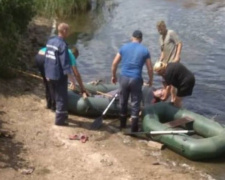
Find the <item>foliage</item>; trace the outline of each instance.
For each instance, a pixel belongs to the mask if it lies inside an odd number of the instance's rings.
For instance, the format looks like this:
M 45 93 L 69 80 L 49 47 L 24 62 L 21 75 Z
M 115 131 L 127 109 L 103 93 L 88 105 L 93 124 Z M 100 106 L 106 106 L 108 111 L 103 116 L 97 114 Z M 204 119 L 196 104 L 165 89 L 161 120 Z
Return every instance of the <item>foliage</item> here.
M 60 18 L 64 17 L 71 16 L 79 12 L 87 11 L 91 9 L 91 5 L 92 1 L 98 3 L 105 0 L 0 0 L 0 20 L 1 24 L 0 33 L 0 76 L 6 75 L 8 67 L 12 67 L 17 68 L 22 66 L 21 63 L 23 60 L 21 54 L 22 52 L 18 52 L 19 47 L 21 43 L 20 39 L 25 33 L 27 29 L 29 22 L 36 14 L 50 17 L 56 17 Z
M 41 15 L 47 16 L 51 17 L 56 16 L 61 18 L 62 17 L 72 16 L 78 12 L 82 11 L 86 11 L 90 9 L 91 8 L 91 4 L 90 0 L 37 0 L 35 1 L 35 5 L 37 12 Z
M 34 14 L 33 7 L 33 0 L 0 0 L 0 16 L 1 28 L 1 32 L 8 34 L 14 33 L 15 31 L 22 32 L 25 30 L 28 23 L 30 21 Z
M 33 0 L 0 0 L 0 20 L 1 24 L 0 35 L 0 76 L 5 75 L 6 71 L 7 68 L 16 65 L 17 50 L 17 46 L 19 39 L 20 35 L 25 31 L 29 22 L 30 21 L 34 14 L 33 5 Z

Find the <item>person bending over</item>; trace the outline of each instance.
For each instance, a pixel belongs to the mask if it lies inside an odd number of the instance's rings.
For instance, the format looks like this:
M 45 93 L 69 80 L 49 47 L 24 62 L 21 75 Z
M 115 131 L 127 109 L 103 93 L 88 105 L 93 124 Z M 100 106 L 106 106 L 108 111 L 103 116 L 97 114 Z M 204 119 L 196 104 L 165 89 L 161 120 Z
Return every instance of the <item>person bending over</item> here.
M 165 101 L 169 96 L 171 93 L 171 102 L 177 107 L 181 107 L 182 105 L 182 97 L 188 96 L 192 95 L 192 93 L 195 83 L 195 79 L 194 74 L 190 71 L 182 64 L 177 62 L 175 63 L 169 63 L 167 64 L 160 61 L 157 61 L 154 66 L 154 70 L 157 74 L 161 75 L 164 79 L 166 84 L 165 91 L 161 97 L 161 100 Z
M 54 89 L 49 85 L 47 80 L 45 76 L 44 64 L 45 60 L 46 47 L 44 47 L 40 49 L 35 57 L 35 61 L 36 65 L 42 76 L 45 89 L 46 103 L 47 103 L 46 108 L 48 109 L 52 109 L 50 110 L 55 111 L 56 108 L 55 97 Z M 82 95 L 84 98 L 88 96 L 88 95 L 83 85 L 83 83 L 79 72 L 76 65 L 76 59 L 79 53 L 75 46 L 73 48 L 68 50 L 69 54 L 70 62 L 70 64 L 72 67 L 73 74 L 70 74 L 68 75 L 70 79 L 72 85 L 71 89 L 75 90 L 76 88 L 75 79 L 76 79 L 81 88 Z
M 70 81 L 72 86 L 70 87 L 72 90 L 76 90 L 76 82 L 77 81 L 80 87 L 81 92 L 83 97 L 85 98 L 89 95 L 86 90 L 83 84 L 83 82 L 80 74 L 78 70 L 76 60 L 79 55 L 79 52 L 76 47 L 74 47 L 70 50 L 69 48 L 69 55 L 72 68 L 72 72 L 74 73 L 68 75 L 69 81 Z M 76 79 L 76 81 L 74 80 Z

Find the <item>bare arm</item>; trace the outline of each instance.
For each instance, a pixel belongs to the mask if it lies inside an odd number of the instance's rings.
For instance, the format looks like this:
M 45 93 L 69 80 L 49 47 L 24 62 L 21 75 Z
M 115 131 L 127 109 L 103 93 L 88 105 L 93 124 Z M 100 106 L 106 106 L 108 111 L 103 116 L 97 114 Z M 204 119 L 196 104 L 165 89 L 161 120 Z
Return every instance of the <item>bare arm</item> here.
M 171 85 L 167 85 L 165 88 L 165 92 L 162 97 L 161 100 L 165 101 L 165 99 L 166 101 L 169 96 L 171 91 Z
M 80 87 L 82 94 L 85 93 L 86 93 L 87 96 L 87 94 L 86 90 L 83 84 L 81 76 L 76 66 L 72 66 L 72 69 L 76 79 Z
M 171 97 L 171 102 L 175 102 L 176 98 L 176 88 L 172 86 L 170 91 Z
M 152 64 L 151 59 L 148 58 L 146 61 L 146 64 L 149 78 L 149 83 L 148 81 L 149 86 L 152 86 L 153 78 L 153 68 Z
M 181 42 L 177 44 L 177 48 L 176 55 L 173 61 L 174 62 L 179 62 L 180 61 L 180 57 L 182 48 L 182 42 Z
M 118 65 L 120 63 L 121 59 L 121 55 L 118 53 L 117 53 L 113 61 L 111 68 L 112 75 L 112 79 L 111 80 L 114 85 L 115 83 L 116 85 L 117 81 L 116 73 Z
M 164 58 L 164 53 L 165 52 L 161 51 L 161 55 L 160 56 L 159 61 L 162 61 Z

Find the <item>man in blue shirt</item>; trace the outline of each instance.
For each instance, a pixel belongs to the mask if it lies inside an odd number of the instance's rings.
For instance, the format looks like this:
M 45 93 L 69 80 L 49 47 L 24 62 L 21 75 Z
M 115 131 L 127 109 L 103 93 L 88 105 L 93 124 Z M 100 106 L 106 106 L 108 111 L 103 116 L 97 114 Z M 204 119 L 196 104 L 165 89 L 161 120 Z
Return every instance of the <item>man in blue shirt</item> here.
M 67 113 L 68 105 L 68 99 L 67 92 L 68 88 L 67 84 L 68 80 L 68 74 L 72 74 L 71 68 L 68 50 L 68 46 L 64 40 L 68 35 L 69 28 L 68 24 L 64 23 L 60 23 L 58 27 L 58 36 L 49 39 L 46 45 L 45 64 L 44 63 L 45 70 L 45 74 L 46 78 L 49 82 L 50 87 L 51 86 L 55 93 L 56 109 L 56 115 L 55 124 L 58 125 L 68 125 L 67 118 L 68 120 L 68 111 Z
M 111 69 L 112 73 L 112 77 L 111 81 L 115 84 L 117 83 L 117 78 L 116 73 L 118 65 L 121 61 L 121 70 L 119 84 L 120 82 L 120 103 L 121 107 L 120 114 L 120 129 L 126 128 L 127 121 L 127 117 L 128 103 L 129 96 L 131 96 L 131 120 L 132 118 L 131 131 L 134 132 L 138 132 L 138 122 L 139 118 L 140 104 L 142 97 L 142 87 L 143 83 L 142 74 L 142 70 L 145 63 L 148 73 L 149 79 L 148 83 L 150 87 L 152 85 L 153 75 L 153 70 L 151 61 L 150 54 L 147 48 L 141 44 L 142 40 L 142 32 L 136 29 L 133 33 L 131 42 L 126 44 L 122 46 L 117 54 L 114 59 Z
M 45 59 L 46 47 L 40 49 L 35 57 L 35 62 L 42 76 L 45 89 L 45 93 L 47 105 L 47 109 L 52 109 L 50 110 L 55 111 L 56 109 L 55 98 L 55 94 L 54 89 L 52 89 L 47 80 L 45 76 L 45 68 L 44 70 Z M 77 67 L 76 59 L 79 53 L 76 47 L 74 47 L 70 50 L 69 48 L 68 53 L 69 51 L 70 64 L 72 67 L 73 74 L 72 74 L 68 77 L 72 77 L 71 79 L 72 88 L 70 88 L 74 90 L 76 89 L 76 85 L 75 80 L 76 79 L 80 87 L 81 92 L 83 97 L 86 98 L 88 95 L 83 84 L 83 82 L 80 74 Z M 76 58 L 75 57 L 76 55 Z

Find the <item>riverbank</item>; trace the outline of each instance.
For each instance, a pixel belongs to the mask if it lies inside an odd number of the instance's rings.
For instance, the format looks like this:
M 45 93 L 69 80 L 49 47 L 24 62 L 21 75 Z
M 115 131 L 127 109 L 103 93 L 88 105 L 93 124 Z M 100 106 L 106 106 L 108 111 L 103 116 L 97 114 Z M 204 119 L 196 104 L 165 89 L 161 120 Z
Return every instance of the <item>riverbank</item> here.
M 44 89 L 41 80 L 28 76 L 20 75 L 16 78 L 11 80 L 0 80 L 0 158 L 0 172 L 1 176 L 8 180 L 25 180 L 30 179 L 37 180 L 41 179 L 45 180 L 49 179 L 62 180 L 75 179 L 86 180 L 90 179 L 97 180 L 101 179 L 108 180 L 138 180 L 157 179 L 162 180 L 183 179 L 187 180 L 202 179 L 208 179 L 195 172 L 185 167 L 173 166 L 160 159 L 161 150 L 157 150 L 151 149 L 148 145 L 148 141 L 125 136 L 118 132 L 116 126 L 110 124 L 110 120 L 106 122 L 109 124 L 104 126 L 98 131 L 92 131 L 88 129 L 93 121 L 92 119 L 70 115 L 70 127 L 59 127 L 54 125 L 54 118 L 55 114 L 45 108 Z M 27 43 L 33 39 L 33 43 L 29 44 L 30 51 L 25 53 L 30 53 L 30 59 L 34 55 L 41 44 L 49 34 L 51 30 L 51 21 L 36 19 L 29 32 Z M 75 134 L 85 134 L 90 138 L 86 143 L 76 140 L 69 140 L 69 136 Z
M 100 131 L 92 131 L 88 130 L 93 119 L 89 119 L 72 115 L 70 115 L 70 127 L 58 127 L 54 125 L 54 113 L 46 109 L 45 110 L 44 91 L 41 81 L 24 77 L 6 81 L 1 80 L 0 94 L 0 108 L 1 106 L 0 117 L 1 127 L 0 131 L 3 132 L 0 137 L 0 172 L 1 176 L 8 180 L 45 179 L 54 179 L 58 180 L 69 179 L 78 179 L 82 180 L 95 179 L 103 179 L 107 180 L 118 179 L 132 180 L 143 179 L 182 179 L 201 179 L 200 175 L 180 167 L 171 167 L 160 161 L 155 157 L 150 154 L 155 153 L 161 154 L 160 150 L 152 150 L 147 145 L 147 141 L 137 139 L 125 136 L 105 125 Z M 69 135 L 82 133 L 90 137 L 86 144 L 76 140 L 69 140 Z

